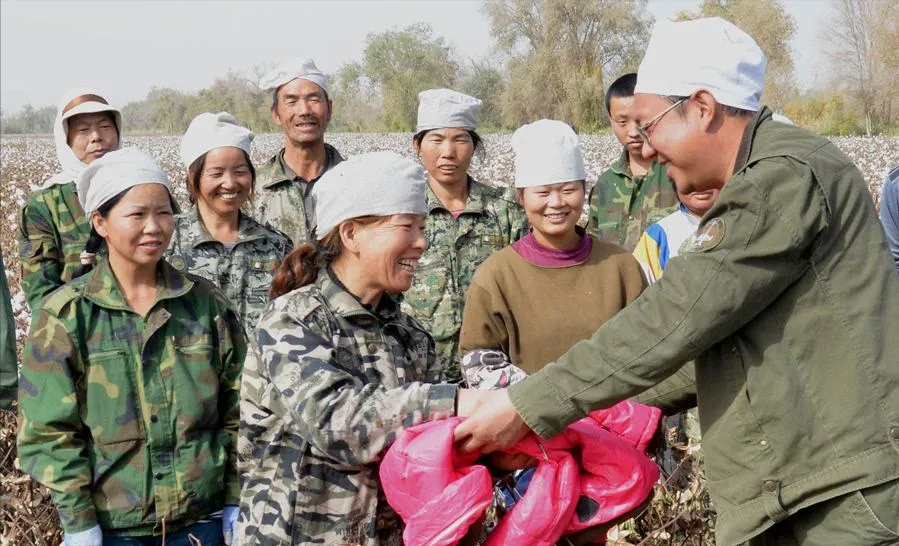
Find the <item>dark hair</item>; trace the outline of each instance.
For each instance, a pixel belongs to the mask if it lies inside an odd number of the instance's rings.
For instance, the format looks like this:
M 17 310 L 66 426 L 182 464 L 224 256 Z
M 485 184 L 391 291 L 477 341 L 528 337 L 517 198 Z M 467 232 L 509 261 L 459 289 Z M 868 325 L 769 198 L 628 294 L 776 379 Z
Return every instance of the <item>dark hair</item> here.
M 719 103 L 717 107 L 721 108 L 725 115 L 733 117 L 748 116 L 755 115 L 752 111 L 726 105 L 723 105 Z M 672 104 L 682 100 L 686 101 L 690 96 L 667 96 L 667 98 Z M 682 117 L 683 113 L 684 102 L 674 109 L 677 110 Z
M 612 98 L 624 98 L 633 96 L 637 80 L 637 73 L 627 73 L 616 79 L 609 87 L 605 95 L 605 104 L 608 115 L 611 115 L 611 109 L 610 107 Z
M 413 142 L 415 146 L 420 148 L 422 142 L 424 137 L 430 132 L 438 129 L 427 129 L 429 130 L 424 130 L 417 133 L 413 136 Z M 473 147 L 477 151 L 482 144 L 482 138 L 473 130 L 466 130 L 472 139 Z
M 199 190 L 200 177 L 205 166 L 205 160 L 208 152 L 206 152 L 191 163 L 188 169 L 186 180 L 186 184 L 188 191 L 190 204 L 195 204 L 197 195 Z M 242 153 L 250 171 L 252 180 L 251 192 L 255 189 L 256 172 L 249 155 L 245 150 L 241 149 Z
M 104 245 L 105 241 L 96 231 L 90 219 L 91 227 L 90 233 L 84 248 L 83 254 L 90 254 L 94 256 L 100 252 Z M 131 188 L 129 188 L 116 195 L 95 210 L 102 218 L 107 218 L 112 208 L 119 203 L 124 196 Z M 94 262 L 87 263 L 83 262 L 75 272 L 73 278 L 78 277 L 87 273 L 93 269 Z
M 342 249 L 339 226 L 334 228 L 319 242 L 313 232 L 312 243 L 301 244 L 295 247 L 285 258 L 280 265 L 272 280 L 269 294 L 270 298 L 274 299 L 303 286 L 310 284 L 315 280 L 321 270 L 327 268 L 340 253 Z M 383 216 L 363 216 L 352 220 L 363 225 L 372 224 L 384 220 Z

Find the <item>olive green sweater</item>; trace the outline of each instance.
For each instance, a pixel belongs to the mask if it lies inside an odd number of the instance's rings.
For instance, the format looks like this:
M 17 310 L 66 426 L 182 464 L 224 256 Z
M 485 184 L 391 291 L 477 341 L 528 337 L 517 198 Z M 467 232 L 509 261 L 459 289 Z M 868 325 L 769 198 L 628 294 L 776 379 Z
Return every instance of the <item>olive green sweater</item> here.
M 646 284 L 639 265 L 630 253 L 614 245 L 594 239 L 591 254 L 585 262 L 574 266 L 555 268 L 541 267 L 527 262 L 510 246 L 492 255 L 478 268 L 468 292 L 463 317 L 460 344 L 461 352 L 485 348 L 500 349 L 507 353 L 512 361 L 528 373 L 534 373 L 563 354 L 575 343 L 588 338 L 606 321 L 639 296 Z

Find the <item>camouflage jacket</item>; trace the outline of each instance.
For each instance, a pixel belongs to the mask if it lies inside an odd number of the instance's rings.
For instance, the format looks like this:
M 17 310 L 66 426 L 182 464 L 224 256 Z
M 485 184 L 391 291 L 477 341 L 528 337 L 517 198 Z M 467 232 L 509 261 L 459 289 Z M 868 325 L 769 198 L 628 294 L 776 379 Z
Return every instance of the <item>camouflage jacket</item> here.
M 165 257 L 175 269 L 197 275 L 211 281 L 227 296 L 248 332 L 257 324 L 260 314 L 269 301 L 268 292 L 275 272 L 283 259 L 292 249 L 292 242 L 283 234 L 260 224 L 241 212 L 238 227 L 238 238 L 230 252 L 207 232 L 196 205 L 187 212 L 176 217 L 175 230 Z
M 644 177 L 634 177 L 630 172 L 627 150 L 600 176 L 589 197 L 589 216 L 586 231 L 598 239 L 618 245 L 632 252 L 646 228 L 671 213 L 677 210 L 679 203 L 676 193 L 661 164 L 654 162 Z
M 274 300 L 265 311 L 248 352 L 241 394 L 241 420 L 238 450 L 243 487 L 236 543 L 242 545 L 350 544 L 364 546 L 400 546 L 403 525 L 385 500 L 378 484 L 379 461 L 400 430 L 428 421 L 453 416 L 456 385 L 437 384 L 441 373 L 433 348 L 433 340 L 415 320 L 400 312 L 395 302 L 385 295 L 377 312 L 369 312 L 326 271 L 322 271 L 315 282 Z
M 35 312 L 42 298 L 66 282 L 72 280 L 74 273 L 80 266 L 80 255 L 89 237 L 90 225 L 78 200 L 75 182 L 70 182 L 33 192 L 20 212 L 18 237 L 21 267 L 21 281 L 30 309 Z
M 16 397 L 18 368 L 17 363 L 16 340 L 16 329 L 11 304 L 10 292 L 8 286 L 2 254 L 0 250 L 0 410 L 11 410 Z
M 129 308 L 107 261 L 103 258 L 92 271 L 46 297 L 34 319 L 24 353 L 19 389 L 20 414 L 18 446 L 21 467 L 37 481 L 50 489 L 66 532 L 82 531 L 98 523 L 106 534 L 140 536 L 161 532 L 163 520 L 170 531 L 182 528 L 239 499 L 239 482 L 236 470 L 236 438 L 239 421 L 239 387 L 246 342 L 237 319 L 223 295 L 206 280 L 181 274 L 160 260 L 156 302 L 144 318 Z
M 261 223 L 272 226 L 285 233 L 296 246 L 310 241 L 310 233 L 314 225 L 314 209 L 308 198 L 313 184 L 327 171 L 344 160 L 338 151 L 331 145 L 325 143 L 326 159 L 325 168 L 317 178 L 308 181 L 295 174 L 285 162 L 283 148 L 263 165 L 258 167 L 254 198 L 248 204 L 250 215 Z
M 417 267 L 411 288 L 402 297 L 402 310 L 420 321 L 436 341 L 438 358 L 442 361 L 445 380 L 458 382 L 462 379 L 458 351 L 458 343 L 465 297 L 476 269 L 488 256 L 526 235 L 529 229 L 526 215 L 515 199 L 512 188 L 489 187 L 469 178 L 470 190 L 465 210 L 455 219 L 429 187 L 427 193 L 429 214 L 426 220 L 426 234 L 429 244 Z

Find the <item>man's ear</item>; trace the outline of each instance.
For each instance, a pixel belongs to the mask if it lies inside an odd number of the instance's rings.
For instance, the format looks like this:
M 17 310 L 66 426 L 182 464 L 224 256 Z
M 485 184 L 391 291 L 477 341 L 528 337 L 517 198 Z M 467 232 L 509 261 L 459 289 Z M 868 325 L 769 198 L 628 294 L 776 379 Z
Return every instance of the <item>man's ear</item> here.
M 704 89 L 700 89 L 693 94 L 692 101 L 699 112 L 700 116 L 700 123 L 703 130 L 707 130 L 715 124 L 719 124 L 721 121 L 720 117 L 724 116 L 724 112 L 718 107 L 719 104 L 711 93 Z

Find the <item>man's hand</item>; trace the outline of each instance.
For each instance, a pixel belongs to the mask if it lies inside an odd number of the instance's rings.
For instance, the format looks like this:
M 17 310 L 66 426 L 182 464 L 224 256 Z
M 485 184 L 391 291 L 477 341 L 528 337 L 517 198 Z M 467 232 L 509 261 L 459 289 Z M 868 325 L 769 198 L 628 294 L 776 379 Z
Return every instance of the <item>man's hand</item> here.
M 455 430 L 455 440 L 465 452 L 480 451 L 486 453 L 506 448 L 516 443 L 530 431 L 528 427 L 517 413 L 509 398 L 507 389 L 484 391 L 473 414 L 463 421 Z

